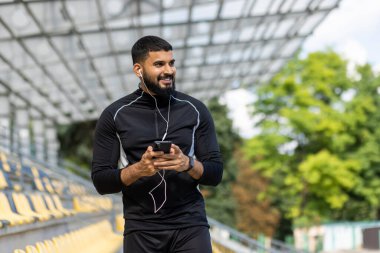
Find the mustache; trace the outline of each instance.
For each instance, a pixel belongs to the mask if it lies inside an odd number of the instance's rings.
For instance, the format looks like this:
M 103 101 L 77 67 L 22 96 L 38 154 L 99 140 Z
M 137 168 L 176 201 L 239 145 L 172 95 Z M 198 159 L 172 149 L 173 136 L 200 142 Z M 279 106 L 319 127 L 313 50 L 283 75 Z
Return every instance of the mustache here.
M 174 80 L 174 75 L 162 75 L 164 76 L 159 76 L 158 79 L 159 80 L 170 78 L 170 79 Z

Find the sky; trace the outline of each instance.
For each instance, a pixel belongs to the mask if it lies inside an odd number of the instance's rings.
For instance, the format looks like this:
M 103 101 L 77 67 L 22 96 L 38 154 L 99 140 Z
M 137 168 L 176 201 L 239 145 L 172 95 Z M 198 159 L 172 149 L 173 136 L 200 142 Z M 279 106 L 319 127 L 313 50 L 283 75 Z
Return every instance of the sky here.
M 348 69 L 353 69 L 356 64 L 370 63 L 380 74 L 380 0 L 342 0 L 339 7 L 330 13 L 330 14 L 305 42 L 301 56 L 305 56 L 310 52 L 319 50 L 323 50 L 330 47 L 339 53 L 349 61 Z M 227 92 L 221 101 L 226 103 L 230 111 L 230 116 L 233 120 L 234 126 L 243 138 L 249 138 L 258 132 L 254 127 L 254 119 L 250 116 L 248 106 L 254 99 L 254 94 L 248 92 L 245 90 L 240 89 Z

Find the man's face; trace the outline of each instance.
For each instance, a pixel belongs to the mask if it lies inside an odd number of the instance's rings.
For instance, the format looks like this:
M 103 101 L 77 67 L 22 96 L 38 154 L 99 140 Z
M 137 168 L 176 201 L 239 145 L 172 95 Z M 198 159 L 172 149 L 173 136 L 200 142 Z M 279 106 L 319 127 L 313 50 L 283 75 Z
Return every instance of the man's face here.
M 174 65 L 174 59 L 172 51 L 159 51 L 155 52 L 149 52 L 149 56 L 142 65 L 144 70 L 142 71 L 144 82 L 148 89 L 155 94 L 161 96 L 169 96 L 175 89 L 175 79 L 176 69 Z

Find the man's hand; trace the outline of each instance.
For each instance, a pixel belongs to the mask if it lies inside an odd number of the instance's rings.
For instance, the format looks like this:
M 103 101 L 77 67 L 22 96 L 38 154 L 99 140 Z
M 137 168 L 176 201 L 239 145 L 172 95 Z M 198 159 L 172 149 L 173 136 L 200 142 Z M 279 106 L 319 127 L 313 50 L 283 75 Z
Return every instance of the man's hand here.
M 158 168 L 154 166 L 154 162 L 157 157 L 161 157 L 165 154 L 161 151 L 153 151 L 153 147 L 149 146 L 143 155 L 140 161 L 132 165 L 125 168 L 121 171 L 121 178 L 122 182 L 126 185 L 130 185 L 136 181 L 140 178 L 146 176 L 152 176 L 158 172 L 159 170 Z
M 146 151 L 142 156 L 141 160 L 136 165 L 136 173 L 138 173 L 141 177 L 146 176 L 151 176 L 157 173 L 159 169 L 155 167 L 154 162 L 155 161 L 157 157 L 162 157 L 165 153 L 161 151 L 153 151 L 153 150 L 152 146 L 149 146 Z
M 170 152 L 170 154 L 165 154 L 157 156 L 156 154 L 156 158 L 153 163 L 155 168 L 161 170 L 174 170 L 178 172 L 181 172 L 187 169 L 189 165 L 189 158 L 185 155 L 183 153 L 180 148 L 176 145 L 172 144 Z

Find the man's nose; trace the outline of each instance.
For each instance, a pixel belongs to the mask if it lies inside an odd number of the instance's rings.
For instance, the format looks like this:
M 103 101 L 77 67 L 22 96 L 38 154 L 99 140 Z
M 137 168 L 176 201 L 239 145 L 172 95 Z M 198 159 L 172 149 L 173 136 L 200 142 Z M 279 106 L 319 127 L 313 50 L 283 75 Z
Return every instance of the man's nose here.
M 174 68 L 172 66 L 168 65 L 166 65 L 164 69 L 164 74 L 171 75 L 175 74 L 174 73 Z

